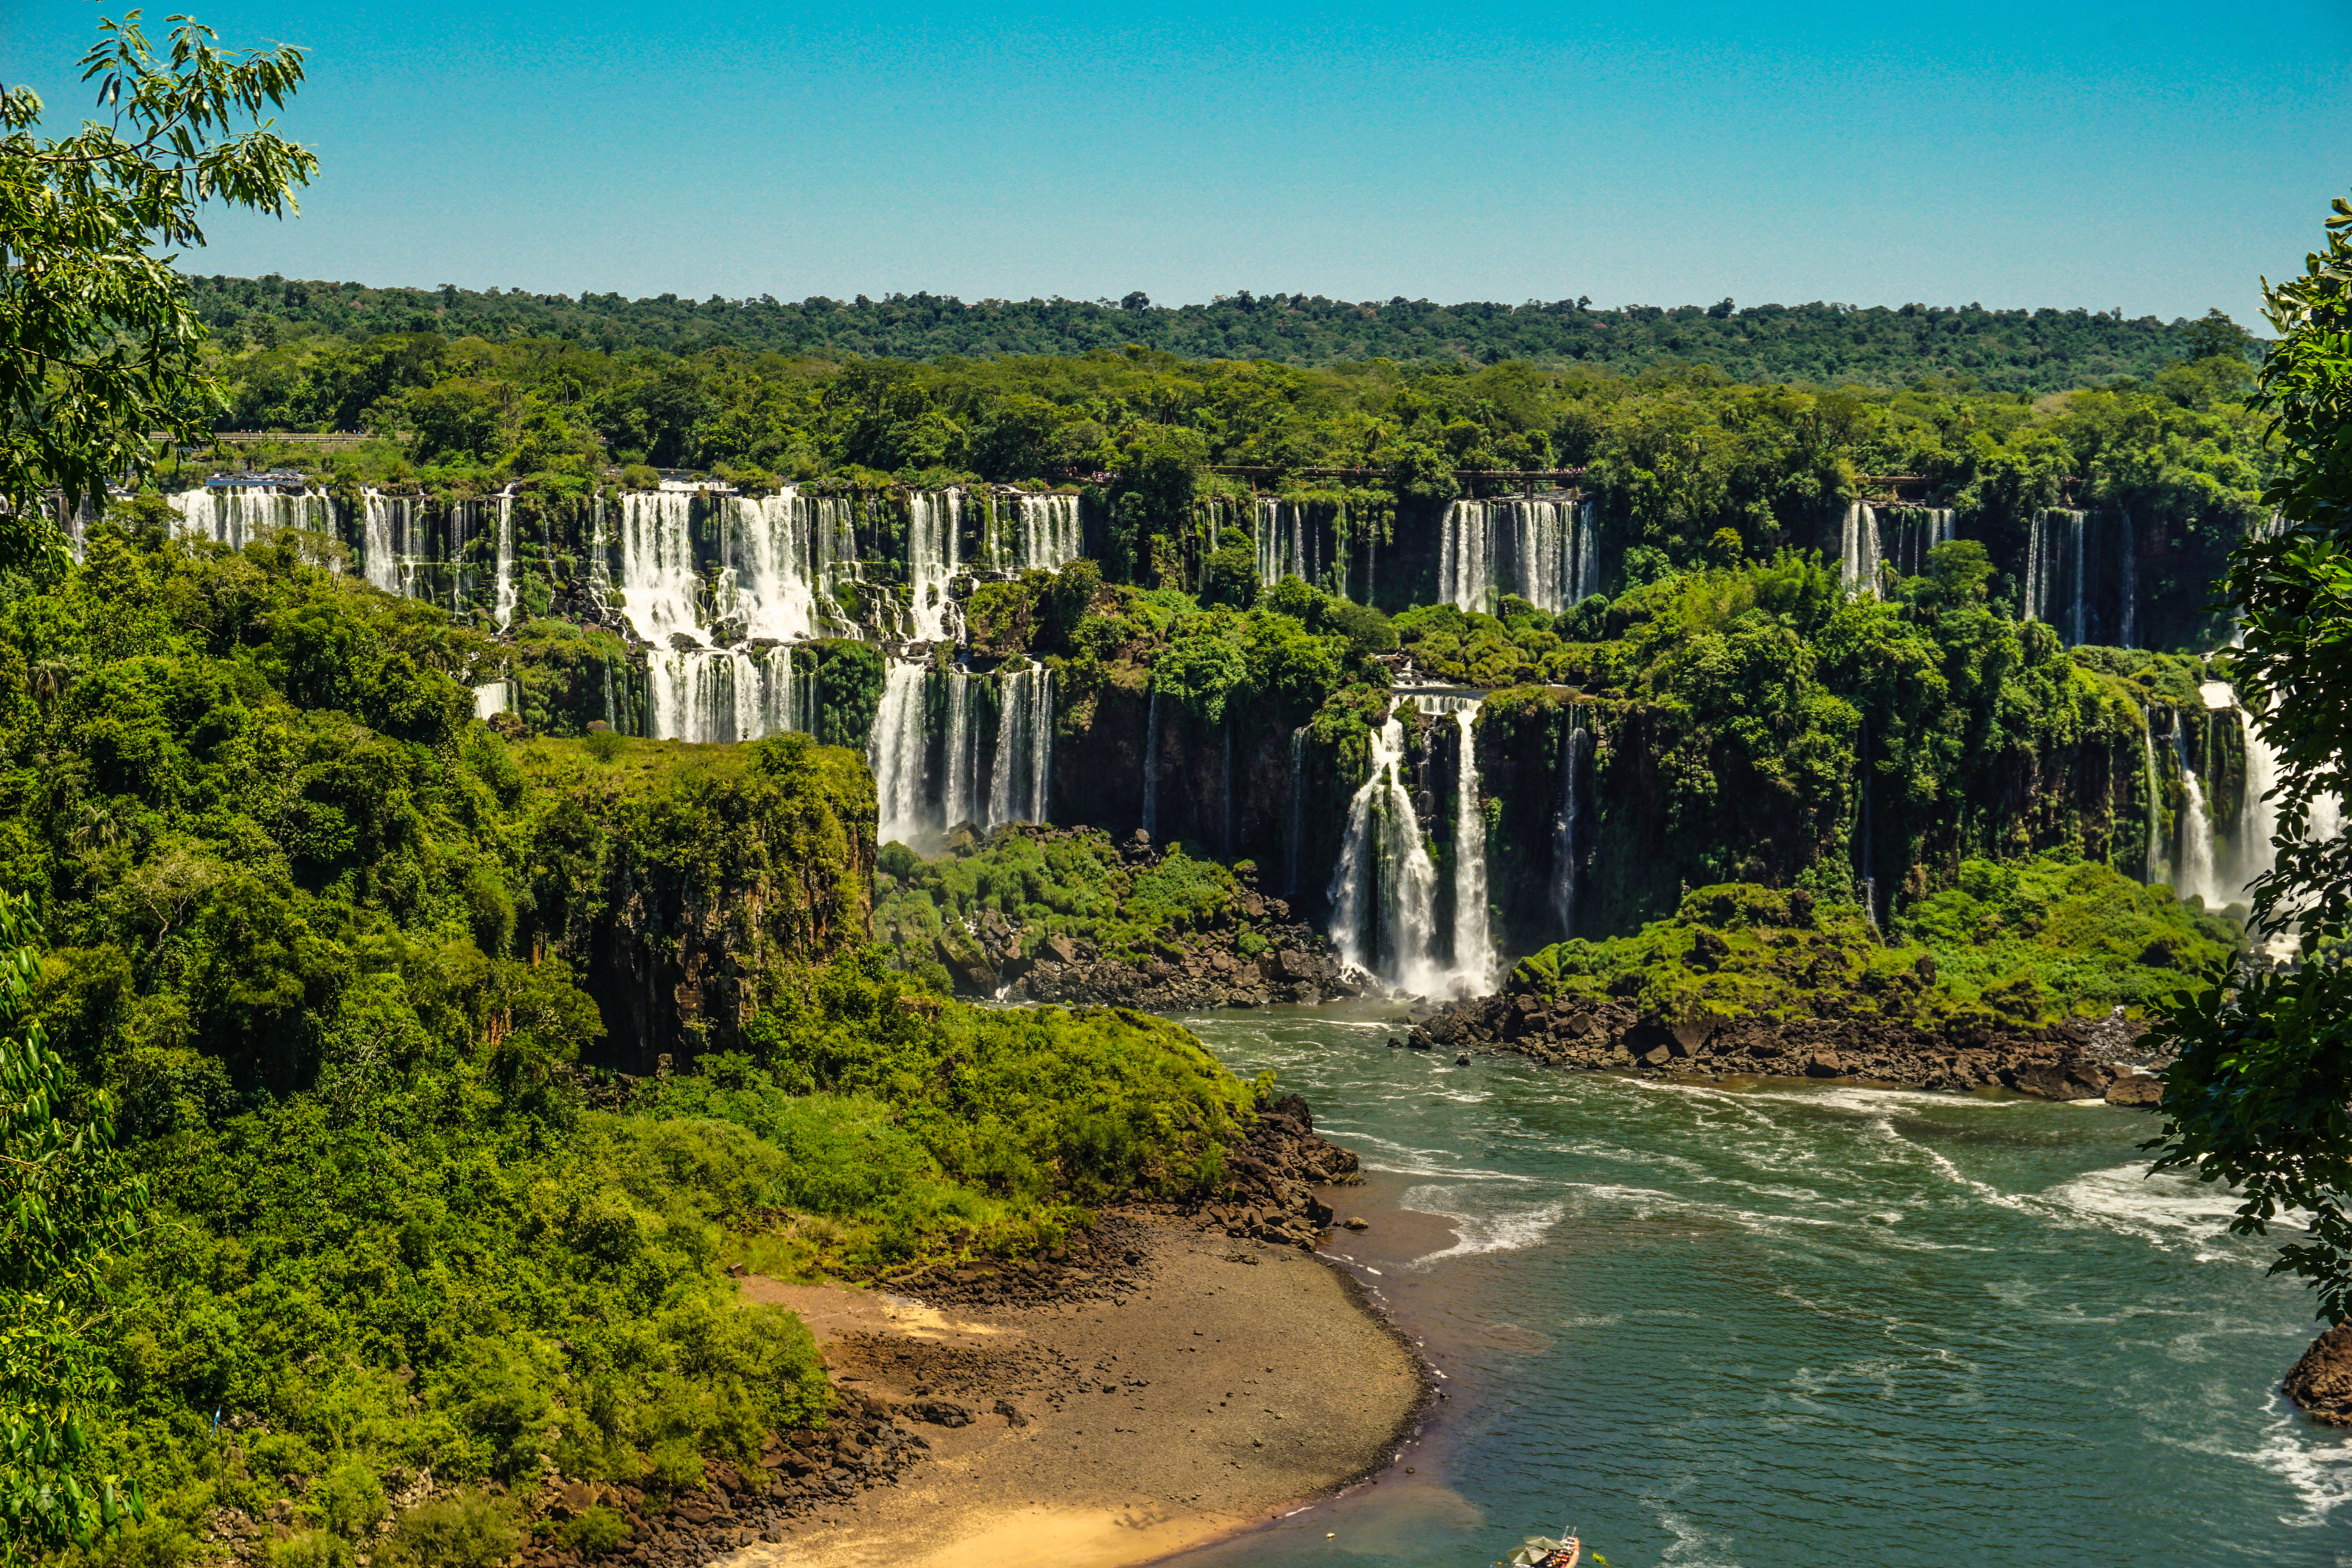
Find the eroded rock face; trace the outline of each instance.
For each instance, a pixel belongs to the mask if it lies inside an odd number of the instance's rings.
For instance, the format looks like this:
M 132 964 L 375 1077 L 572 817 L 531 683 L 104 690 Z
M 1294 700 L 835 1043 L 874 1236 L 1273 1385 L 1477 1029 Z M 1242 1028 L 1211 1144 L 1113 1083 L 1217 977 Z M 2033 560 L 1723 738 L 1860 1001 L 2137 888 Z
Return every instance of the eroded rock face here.
M 2352 1322 L 2332 1327 L 2318 1337 L 2287 1373 L 2283 1387 L 2287 1396 L 2318 1421 L 2333 1426 L 2352 1426 Z

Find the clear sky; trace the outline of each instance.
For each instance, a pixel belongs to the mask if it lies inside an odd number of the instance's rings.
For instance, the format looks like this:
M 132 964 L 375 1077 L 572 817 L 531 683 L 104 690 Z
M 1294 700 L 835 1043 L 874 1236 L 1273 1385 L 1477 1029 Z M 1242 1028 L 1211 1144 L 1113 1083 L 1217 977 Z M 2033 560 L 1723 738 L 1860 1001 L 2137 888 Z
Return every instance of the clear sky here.
M 2218 305 L 2254 325 L 2257 274 L 2281 275 L 2314 244 L 2328 197 L 2352 187 L 2352 3 L 2315 0 L 2231 6 L 2143 0 L 1918 5 L 1514 5 L 1496 0 L 1318 8 L 1284 1 L 982 8 L 932 0 L 812 5 L 202 0 L 190 6 L 230 42 L 289 41 L 311 48 L 310 82 L 281 123 L 324 163 L 297 221 L 221 221 L 191 270 L 546 291 L 803 296 L 930 290 L 971 298 L 1147 294 L 1166 304 L 1241 290 L 1517 301 L 1589 295 L 1599 304 L 1835 300 L 2078 306 L 2173 318 Z M 5 0 L 0 71 L 43 92 L 58 130 L 89 105 L 70 69 L 100 9 L 79 0 Z

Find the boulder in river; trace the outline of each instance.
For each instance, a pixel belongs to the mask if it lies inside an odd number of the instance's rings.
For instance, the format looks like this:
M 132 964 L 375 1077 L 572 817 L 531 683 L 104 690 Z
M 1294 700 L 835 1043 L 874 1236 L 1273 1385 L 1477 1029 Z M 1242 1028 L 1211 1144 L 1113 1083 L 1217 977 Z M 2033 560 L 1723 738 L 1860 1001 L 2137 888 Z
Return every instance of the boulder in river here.
M 2162 1093 L 2162 1079 L 2144 1072 L 2127 1072 L 2117 1077 L 2108 1087 L 2105 1098 L 2108 1105 L 2155 1110 L 2160 1101 Z
M 2318 1421 L 2334 1426 L 2352 1426 L 2352 1324 L 2339 1324 L 2321 1333 L 2286 1375 L 2283 1388 L 2287 1396 Z

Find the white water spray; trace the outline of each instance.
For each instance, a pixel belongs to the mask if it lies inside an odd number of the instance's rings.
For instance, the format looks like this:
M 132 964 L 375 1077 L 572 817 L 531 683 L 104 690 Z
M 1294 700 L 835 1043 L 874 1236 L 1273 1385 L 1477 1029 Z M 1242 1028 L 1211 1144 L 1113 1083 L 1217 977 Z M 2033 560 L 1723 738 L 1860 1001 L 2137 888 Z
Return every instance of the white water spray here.
M 1420 995 L 1438 993 L 1446 977 L 1433 960 L 1434 874 L 1409 791 L 1402 780 L 1404 741 L 1402 722 L 1393 715 L 1370 736 L 1370 774 L 1350 801 L 1342 850 L 1329 886 L 1333 938 L 1344 963 L 1397 987 Z

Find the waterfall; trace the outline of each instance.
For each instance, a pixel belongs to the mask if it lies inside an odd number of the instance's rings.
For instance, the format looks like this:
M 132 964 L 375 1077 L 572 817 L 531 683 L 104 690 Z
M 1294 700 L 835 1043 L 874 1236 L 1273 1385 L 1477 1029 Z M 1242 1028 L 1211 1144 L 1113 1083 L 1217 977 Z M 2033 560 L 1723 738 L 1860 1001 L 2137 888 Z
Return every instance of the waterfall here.
M 1150 688 L 1147 713 L 1147 746 L 1144 764 L 1143 795 L 1141 828 L 1156 846 L 1159 841 L 1160 724 L 1158 715 L 1160 698 L 1155 679 Z
M 494 617 L 499 630 L 504 631 L 509 626 L 518 601 L 513 583 L 513 572 L 515 554 L 512 515 L 513 497 L 510 489 L 498 496 L 497 553 Z
M 798 677 L 789 647 L 757 649 L 667 648 L 656 647 L 648 653 L 646 731 L 651 738 L 716 743 L 751 741 L 788 729 L 814 729 L 814 684 Z
M 1032 495 L 1024 494 L 1015 498 L 1018 559 L 1010 563 L 1023 569 L 1057 570 L 1083 553 L 1083 529 L 1077 495 Z
M 1588 576 L 1597 580 L 1597 563 L 1591 561 L 1590 515 L 1575 502 L 1522 500 L 1504 501 L 1456 501 L 1449 504 L 1441 529 L 1439 598 L 1466 611 L 1494 613 L 1502 594 L 1514 594 L 1549 614 L 1578 602 L 1577 590 Z
M 1955 538 L 1954 511 L 1947 508 L 1905 507 L 1891 513 L 1895 540 L 1889 554 L 1898 572 L 1906 576 L 1917 576 L 1926 571 L 1928 554 L 1936 545 Z M 1883 550 L 1887 520 L 1881 520 L 1878 531 Z
M 1842 521 L 1840 553 L 1841 581 L 1844 587 L 1869 596 L 1875 597 L 1882 557 L 1876 510 L 1867 503 L 1857 500 L 1847 504 Z
M 1021 672 L 998 675 L 999 721 L 992 763 L 986 821 L 990 827 L 1007 821 L 1045 822 L 1048 820 L 1053 721 L 1051 669 L 1034 664 Z
M 1417 994 L 1433 994 L 1444 980 L 1431 960 L 1435 877 L 1408 788 L 1397 776 L 1403 764 L 1404 735 L 1401 720 L 1393 714 L 1370 738 L 1370 773 L 1350 801 L 1341 853 L 1328 889 L 1334 942 L 1345 964 Z
M 2176 892 L 2184 898 L 2193 895 L 2201 899 L 2206 908 L 2219 910 L 2229 901 L 2221 889 L 2216 868 L 2212 827 L 2200 780 L 2189 763 L 2185 737 L 2186 721 L 2176 721 L 2173 738 L 2184 787 L 2185 802 L 2180 815 L 2179 867 L 2176 876 Z
M 486 721 L 499 713 L 511 710 L 513 705 L 510 683 L 503 679 L 472 687 L 477 718 Z
M 1295 902 L 1303 891 L 1303 863 L 1306 814 L 1304 770 L 1306 742 L 1310 730 L 1303 725 L 1292 731 L 1289 740 L 1289 768 L 1290 797 L 1289 829 L 1286 858 L 1286 897 Z
M 943 492 L 913 494 L 908 500 L 908 576 L 915 640 L 935 642 L 956 640 L 957 611 L 948 588 L 958 570 L 962 492 L 950 489 Z
M 977 733 L 971 721 L 971 688 L 974 678 L 959 667 L 947 671 L 948 700 L 946 744 L 942 760 L 944 773 L 941 792 L 942 826 L 949 831 L 969 822 L 976 822 L 985 815 L 975 800 L 978 780 Z
M 2086 586 L 2085 554 L 2086 513 L 2076 511 L 2070 514 L 2070 526 L 2074 578 L 2070 646 L 2081 647 L 2086 640 Z
M 1599 591 L 1598 542 L 1591 501 L 1574 504 L 1572 531 L 1570 556 L 1570 586 L 1562 608 L 1580 603 Z
M 1293 574 L 1311 584 L 1317 575 L 1311 531 L 1305 506 L 1261 497 L 1256 499 L 1253 513 L 1253 541 L 1259 579 L 1267 587 L 1286 577 Z
M 2122 541 L 2122 607 L 2119 646 L 2128 648 L 2135 646 L 2137 601 L 2138 596 L 2138 567 L 2137 545 L 2128 512 L 2120 515 Z
M 2277 802 L 2270 797 L 2278 784 L 2277 753 L 2271 742 L 2259 731 L 2252 716 L 2241 707 L 2232 707 L 2242 729 L 2245 761 L 2244 784 L 2234 835 L 2233 867 L 2228 883 L 2242 892 L 2276 863 L 2273 838 L 2277 831 Z
M 1465 612 L 1490 610 L 1492 604 L 1492 553 L 1488 510 L 1481 502 L 1450 502 L 1441 522 L 1438 598 Z
M 1563 940 L 1576 936 L 1576 910 L 1579 889 L 1578 841 L 1580 820 L 1580 759 L 1586 739 L 1580 708 L 1572 703 L 1567 710 L 1567 729 L 1561 744 L 1559 804 L 1553 820 L 1553 906 Z
M 1280 579 L 1283 539 L 1280 524 L 1281 502 L 1269 498 L 1255 498 L 1252 517 L 1252 536 L 1256 573 L 1260 584 L 1270 586 Z
M 361 568 L 364 580 L 380 590 L 407 596 L 412 594 L 413 501 L 407 497 L 389 497 L 374 489 L 362 490 Z
M 2037 510 L 2030 521 L 2025 581 L 2022 592 L 2021 621 L 2033 622 L 2042 616 L 2043 563 L 2042 559 L 2042 532 L 2043 514 Z
M 928 730 L 925 696 L 927 668 L 922 661 L 895 660 L 889 664 L 868 747 L 877 785 L 879 843 L 898 842 L 915 845 L 925 837 L 923 790 L 928 750 Z
M 2152 738 L 2152 712 L 2145 708 L 2141 711 L 2142 720 L 2143 777 L 2142 784 L 2146 819 L 2144 852 L 2144 881 L 2151 886 L 2163 881 L 2160 826 L 2162 800 Z
M 687 491 L 629 492 L 620 497 L 621 608 L 637 637 L 659 649 L 670 647 L 672 637 L 682 636 L 698 644 L 705 641 L 697 601 L 700 580 L 697 570 L 690 524 L 693 496 Z
M 237 549 L 288 528 L 331 533 L 334 531 L 331 505 L 323 495 L 307 491 L 290 494 L 258 486 L 221 486 L 181 491 L 164 498 L 179 519 L 173 531 L 176 536 L 206 539 Z
M 451 502 L 449 511 L 449 552 L 446 563 L 449 575 L 449 607 L 453 616 L 463 614 L 464 579 L 463 556 L 473 504 L 470 500 L 457 500 Z
M 2308 838 L 2314 842 L 2326 842 L 2343 834 L 2345 812 L 2342 795 L 2321 795 L 2314 797 L 2309 807 L 2308 819 Z
M 1484 995 L 1492 986 L 1496 962 L 1489 921 L 1486 831 L 1474 729 L 1482 702 L 1475 699 L 1456 711 L 1458 779 L 1454 848 L 1454 985 L 1463 997 Z
M 813 637 L 826 631 L 817 601 L 837 558 L 846 553 L 837 538 L 848 521 L 843 502 L 830 498 L 805 498 L 788 486 L 773 496 L 762 498 L 728 497 L 719 503 L 718 521 L 722 559 L 723 618 L 740 622 L 744 637 L 782 640 Z
M 771 498 L 713 497 L 705 535 L 713 541 L 710 575 L 706 579 L 697 548 L 692 490 L 631 492 L 620 496 L 617 536 L 611 542 L 620 554 L 617 607 L 637 637 L 650 645 L 647 731 L 653 737 L 704 742 L 747 741 L 783 730 L 814 728 L 814 683 L 799 679 L 786 641 L 823 632 L 818 590 L 843 551 L 838 536 L 847 519 L 838 501 L 802 497 L 789 488 Z M 511 554 L 509 499 L 501 497 L 501 605 L 510 610 L 514 596 L 505 579 Z M 600 508 L 591 555 L 603 560 L 603 513 Z

